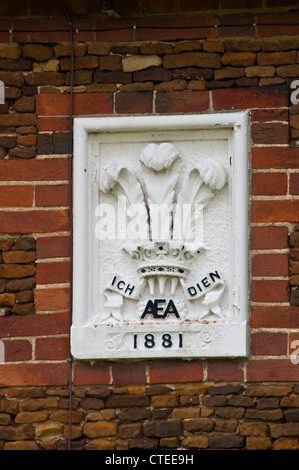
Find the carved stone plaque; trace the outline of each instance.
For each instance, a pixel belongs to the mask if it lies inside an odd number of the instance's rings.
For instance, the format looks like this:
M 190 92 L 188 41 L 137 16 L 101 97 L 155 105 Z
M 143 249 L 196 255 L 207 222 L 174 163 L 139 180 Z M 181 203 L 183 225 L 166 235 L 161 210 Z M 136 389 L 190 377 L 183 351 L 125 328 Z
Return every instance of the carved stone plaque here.
M 79 118 L 75 121 L 74 187 L 74 231 L 73 322 L 71 332 L 72 355 L 78 359 L 109 359 L 173 357 L 224 357 L 245 356 L 247 352 L 247 223 L 248 201 L 247 175 L 248 161 L 247 112 L 215 115 L 165 116 L 106 118 Z

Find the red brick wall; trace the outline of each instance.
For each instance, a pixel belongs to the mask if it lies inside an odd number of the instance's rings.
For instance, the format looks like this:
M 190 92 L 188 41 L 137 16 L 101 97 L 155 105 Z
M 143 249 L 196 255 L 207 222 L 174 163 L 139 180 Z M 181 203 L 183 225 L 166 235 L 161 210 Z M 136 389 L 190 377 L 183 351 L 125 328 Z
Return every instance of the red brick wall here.
M 69 330 L 71 262 L 69 180 L 69 130 L 71 68 L 69 27 L 59 3 L 23 0 L 12 7 L 11 1 L 2 1 L 0 7 L 0 78 L 5 84 L 5 104 L 0 105 L 0 340 L 5 352 L 0 364 L 0 449 L 63 449 L 69 445 L 69 383 L 73 388 L 72 411 L 72 449 L 198 448 L 299 449 L 299 365 L 291 356 L 299 347 L 299 300 L 298 249 L 299 195 L 298 105 L 290 102 L 290 84 L 299 77 L 298 13 L 293 11 L 296 3 L 274 0 L 247 2 L 223 1 L 174 1 L 136 0 L 132 2 L 114 1 L 114 8 L 123 18 L 111 20 L 105 15 L 102 1 L 81 2 L 65 1 L 64 5 L 72 17 L 74 45 L 74 116 L 216 112 L 249 109 L 251 114 L 251 136 L 250 333 L 250 353 L 248 359 L 164 360 L 124 362 L 69 363 Z M 132 55 L 138 57 L 132 66 Z

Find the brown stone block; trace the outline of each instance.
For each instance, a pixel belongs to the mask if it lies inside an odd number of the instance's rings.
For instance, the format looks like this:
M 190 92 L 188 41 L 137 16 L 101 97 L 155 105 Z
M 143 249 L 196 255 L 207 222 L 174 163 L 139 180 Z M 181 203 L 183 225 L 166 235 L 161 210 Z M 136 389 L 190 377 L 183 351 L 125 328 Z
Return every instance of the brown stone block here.
M 14 103 L 14 109 L 18 112 L 24 112 L 33 113 L 35 110 L 35 98 L 32 96 L 23 96 Z
M 296 51 L 289 51 L 287 52 L 262 52 L 257 54 L 257 61 L 259 65 L 282 65 L 295 64 L 296 60 Z
M 137 438 L 142 436 L 142 424 L 140 423 L 135 423 L 133 424 L 124 424 L 119 426 L 119 431 L 118 436 L 122 439 L 132 439 Z
M 35 125 L 36 123 L 36 115 L 32 113 L 9 113 L 11 114 L 0 115 L 0 126 L 9 127 L 21 126 L 28 125 Z
M 111 422 L 101 421 L 97 421 L 99 422 L 90 422 L 85 424 L 83 429 L 83 433 L 86 437 L 91 438 L 114 436 L 117 434 L 117 423 Z
M 258 66 L 254 66 L 246 67 L 245 72 L 246 73 L 246 77 L 252 78 L 253 77 L 273 77 L 275 74 L 275 67 L 271 66 L 264 66 L 256 65 Z
M 42 411 L 38 411 L 26 412 L 28 411 L 18 413 L 15 418 L 15 423 L 18 424 L 30 424 L 32 423 L 45 421 L 47 420 L 49 415 L 49 411 L 47 410 L 40 410 Z
M 246 448 L 249 450 L 271 450 L 272 448 L 272 439 L 269 437 L 254 437 L 250 436 L 246 438 Z
M 15 301 L 15 294 L 7 293 L 3 293 L 1 294 L 0 295 L 0 306 L 3 307 L 10 307 L 14 305 Z
M 9 86 L 21 87 L 22 86 L 24 82 L 23 73 L 19 71 L 0 71 L 0 80 L 4 83 L 6 87 Z
M 243 436 L 267 436 L 269 428 L 268 424 L 267 423 L 259 422 L 250 422 L 246 423 L 241 423 L 240 426 L 240 434 Z
M 252 52 L 225 52 L 221 58 L 221 62 L 225 65 L 230 65 L 240 67 L 252 66 L 255 62 L 256 54 Z
M 7 293 L 8 292 L 13 292 L 26 290 L 31 289 L 34 287 L 35 283 L 35 277 L 27 277 L 29 278 L 22 279 L 18 279 L 8 280 L 6 286 Z
M 16 279 L 23 278 L 31 276 L 36 273 L 35 272 L 35 266 L 31 265 L 15 264 L 4 264 L 0 265 L 0 277 L 2 277 L 8 279 Z
M 100 56 L 108 55 L 110 52 L 110 45 L 106 44 L 104 44 L 101 42 L 92 42 L 88 44 L 88 54 L 97 55 L 102 55 Z
M 277 438 L 285 436 L 286 437 L 299 437 L 299 423 L 291 422 L 287 423 L 280 423 L 270 424 L 270 432 L 272 437 Z
M 3 43 L 1 44 L 0 53 L 0 58 L 11 59 L 18 59 L 20 56 L 20 48 L 19 44 L 15 43 L 6 43 L 8 44 Z
M 35 254 L 34 252 L 22 251 L 8 251 L 4 253 L 3 254 L 3 258 L 5 263 L 18 263 L 22 264 L 27 263 L 31 263 L 35 261 Z
M 13 239 L 3 239 L 1 240 L 0 241 L 0 250 L 5 251 L 9 250 L 10 249 L 13 247 L 14 241 Z
M 160 55 L 171 54 L 173 51 L 173 45 L 168 43 L 158 42 L 148 42 L 150 43 L 145 42 L 147 43 L 142 43 L 140 46 L 140 52 L 141 54 L 150 55 Z M 174 47 L 180 47 L 178 46 L 182 43 L 179 43 Z M 198 47 L 201 48 L 200 44 Z
M 194 432 L 199 432 L 197 431 L 205 432 L 209 432 L 213 430 L 214 428 L 214 422 L 211 418 L 203 417 L 202 418 L 184 419 L 183 422 L 183 426 L 185 431 Z
M 299 448 L 299 441 L 297 438 L 287 437 L 281 437 L 277 439 L 276 439 L 273 444 L 273 450 L 298 450 Z
M 47 85 L 60 86 L 64 84 L 65 80 L 65 76 L 62 73 L 58 72 L 53 72 L 47 71 L 45 72 L 37 72 L 35 73 L 33 72 L 26 75 L 25 80 L 29 85 L 38 85 L 36 86 Z
M 186 448 L 207 448 L 208 446 L 208 437 L 204 435 L 197 435 L 193 436 L 190 436 L 186 438 L 182 441 L 181 445 Z
M 290 77 L 291 78 L 295 78 L 299 76 L 299 64 L 294 64 L 290 65 L 284 65 L 277 68 L 277 75 L 279 75 L 281 77 L 286 78 Z
M 97 56 L 95 55 L 86 55 L 88 56 L 76 57 L 74 59 L 74 70 L 89 69 L 97 69 L 99 65 L 99 60 Z M 70 71 L 71 69 L 71 59 L 69 58 L 64 58 L 60 60 L 60 70 L 63 71 Z
M 215 80 L 220 80 L 230 78 L 237 78 L 241 77 L 245 75 L 245 68 L 243 67 L 224 67 L 214 72 L 214 76 Z
M 23 146 L 36 146 L 37 140 L 37 136 L 32 134 L 28 135 L 19 135 L 17 141 L 18 145 Z
M 183 53 L 174 55 L 165 55 L 163 59 L 163 66 L 168 69 L 175 68 L 192 67 L 196 67 L 218 69 L 221 67 L 220 54 L 215 53 L 201 52 L 190 52 L 188 53 Z
M 55 56 L 56 58 L 67 56 L 71 56 L 71 47 L 70 42 L 63 42 L 65 43 L 60 43 L 56 44 L 54 48 Z M 73 44 L 74 57 L 84 56 L 86 52 L 86 47 L 87 47 L 85 43 L 81 43 L 75 42 Z
M 169 437 L 178 436 L 182 434 L 182 425 L 181 421 L 177 420 L 155 420 L 157 421 L 148 422 L 143 424 L 143 432 L 146 437 Z
M 116 445 L 115 442 L 111 441 L 107 439 L 102 439 L 98 438 L 100 439 L 94 439 L 85 445 L 85 449 L 88 450 L 114 450 Z
M 241 436 L 218 433 L 211 436 L 208 437 L 209 447 L 213 449 L 225 449 L 242 448 L 244 445 L 244 438 Z
M 24 58 L 28 58 L 34 60 L 38 62 L 49 60 L 53 55 L 53 52 L 51 48 L 45 45 L 37 44 L 25 44 L 22 48 L 22 55 Z
M 9 157 L 14 158 L 19 158 L 30 159 L 35 157 L 36 155 L 36 148 L 23 148 L 17 147 L 13 149 L 10 149 L 9 152 Z
M 261 50 L 261 42 L 259 39 L 247 38 L 233 38 L 229 39 L 225 39 L 224 44 L 226 51 L 241 52 L 257 52 Z

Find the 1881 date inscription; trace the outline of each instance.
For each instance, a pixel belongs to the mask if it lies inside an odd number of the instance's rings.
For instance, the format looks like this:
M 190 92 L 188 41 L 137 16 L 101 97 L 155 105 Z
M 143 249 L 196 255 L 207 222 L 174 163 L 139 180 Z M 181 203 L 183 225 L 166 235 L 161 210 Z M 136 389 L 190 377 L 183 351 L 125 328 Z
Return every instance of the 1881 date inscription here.
M 144 335 L 135 333 L 133 336 L 133 349 L 138 349 L 138 346 L 144 347 L 150 349 L 161 346 L 166 349 L 174 347 L 179 348 L 183 347 L 183 333 L 176 333 L 172 334 L 168 333 L 156 334 L 148 333 Z

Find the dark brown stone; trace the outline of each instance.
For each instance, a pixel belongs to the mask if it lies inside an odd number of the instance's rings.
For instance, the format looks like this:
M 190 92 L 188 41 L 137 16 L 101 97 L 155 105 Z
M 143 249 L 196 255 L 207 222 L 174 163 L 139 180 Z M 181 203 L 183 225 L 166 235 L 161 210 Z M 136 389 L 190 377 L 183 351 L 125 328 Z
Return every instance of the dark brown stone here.
M 167 70 L 166 68 L 160 67 L 151 67 L 151 68 L 134 72 L 133 77 L 134 81 L 141 82 L 145 81 L 162 82 L 170 81 L 172 75 L 171 71 Z
M 176 69 L 172 71 L 172 75 L 173 79 L 195 80 L 208 80 L 212 79 L 214 75 L 214 70 L 212 69 L 200 68 L 187 68 L 189 67 L 181 69 Z
M 141 407 L 150 405 L 150 399 L 148 396 L 144 395 L 114 395 L 109 397 L 108 398 L 106 404 L 107 409 L 108 408 L 134 407 L 141 406 Z
M 213 396 L 216 395 L 225 395 L 238 394 L 242 392 L 244 388 L 243 385 L 235 384 L 237 385 L 232 384 L 229 384 L 225 385 L 211 385 L 209 388 L 208 393 Z
M 143 432 L 146 437 L 168 437 L 177 436 L 182 434 L 182 425 L 181 421 L 175 420 L 162 420 L 160 421 L 148 422 L 143 424 Z
M 96 70 L 94 74 L 94 80 L 95 82 L 104 83 L 123 83 L 123 84 L 132 82 L 132 73 L 125 72 L 119 71 L 112 71 L 105 72 Z
M 142 439 L 132 439 L 130 442 L 130 448 L 132 449 L 137 448 L 135 449 L 150 450 L 154 450 L 158 448 L 158 439 L 144 438 L 140 438 Z
M 219 433 L 212 436 L 209 436 L 208 441 L 209 439 L 209 447 L 213 449 L 225 449 L 242 448 L 244 445 L 244 437 L 236 435 L 223 434 Z
M 212 419 L 208 418 L 193 418 L 191 419 L 185 419 L 183 425 L 184 423 L 184 430 L 191 432 L 204 431 L 208 432 L 212 431 L 214 427 L 214 423 Z
M 138 409 L 133 408 L 135 409 L 129 409 L 121 412 L 117 415 L 120 420 L 125 421 L 130 421 L 147 420 L 151 418 L 151 411 L 147 409 L 142 409 L 136 408 Z
M 18 158 L 27 159 L 34 158 L 36 155 L 36 148 L 23 148 L 15 147 L 17 148 L 10 149 L 9 152 L 9 157 L 14 158 Z
M 31 289 L 35 286 L 35 278 L 33 277 L 29 277 L 25 279 L 18 279 L 8 280 L 6 286 L 6 291 L 9 292 L 13 292 Z
M 13 148 L 16 142 L 16 135 L 7 134 L 7 135 L 2 134 L 1 136 L 0 134 L 0 146 L 7 148 Z
M 17 251 L 31 251 L 35 250 L 36 243 L 34 238 L 30 237 L 25 237 L 23 238 L 18 238 L 15 243 L 12 249 L 12 250 Z
M 96 398 L 88 397 L 81 400 L 80 405 L 83 409 L 94 410 L 98 410 L 104 408 L 104 404 L 103 400 Z
M 202 402 L 205 406 L 212 407 L 224 406 L 227 404 L 227 400 L 226 396 L 218 395 L 214 395 L 216 396 L 210 397 L 207 396 L 202 398 Z
M 34 304 L 35 303 L 27 303 L 23 304 L 15 304 L 12 309 L 12 313 L 14 314 L 21 315 L 30 315 L 35 313 Z

